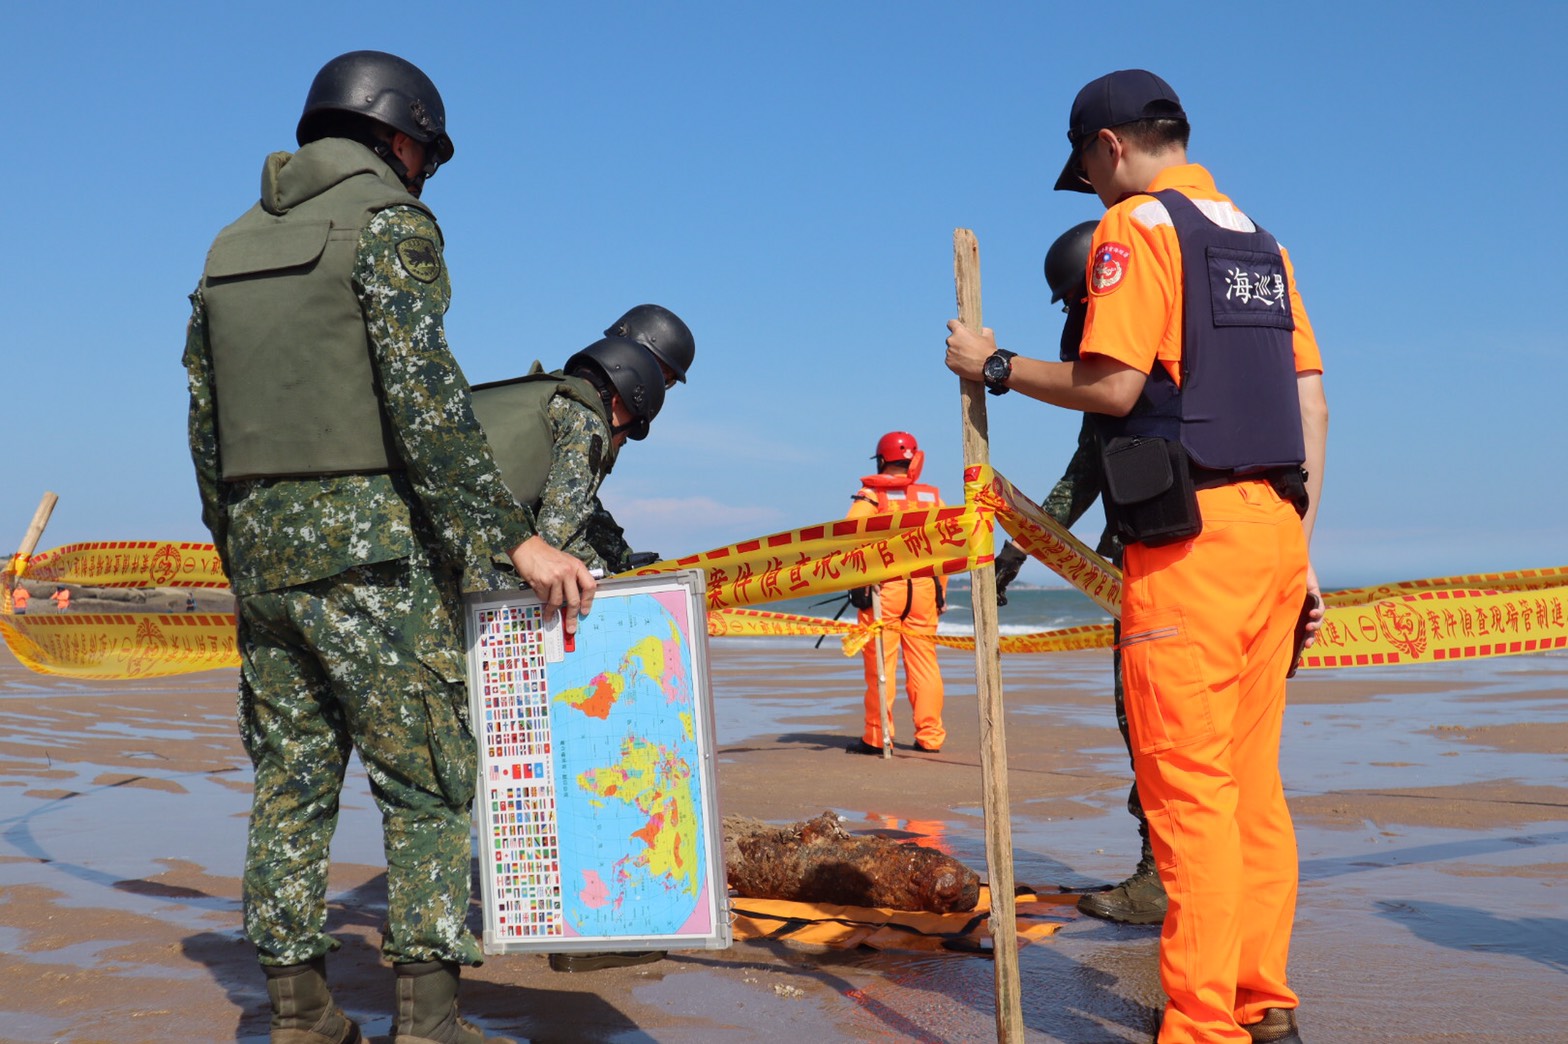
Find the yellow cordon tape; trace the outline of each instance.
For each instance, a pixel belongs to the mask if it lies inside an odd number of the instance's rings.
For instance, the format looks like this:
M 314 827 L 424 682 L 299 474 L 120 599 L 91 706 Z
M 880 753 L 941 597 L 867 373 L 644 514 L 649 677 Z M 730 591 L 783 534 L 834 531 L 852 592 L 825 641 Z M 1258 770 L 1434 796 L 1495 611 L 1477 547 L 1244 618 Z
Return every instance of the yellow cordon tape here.
M 757 610 L 722 610 L 709 613 L 709 636 L 775 637 L 780 636 L 816 637 L 821 636 L 840 636 L 846 656 L 856 655 L 871 639 L 876 628 L 889 632 L 899 628 L 895 620 L 864 626 L 854 622 Z M 1112 647 L 1112 631 L 1110 624 L 1095 624 L 1024 634 L 999 636 L 1001 651 L 1011 653 L 1073 651 Z M 973 636 L 937 634 L 936 645 L 961 650 L 973 650 L 975 643 Z
M 1040 561 L 1114 617 L 1120 617 L 1122 570 L 1096 554 L 1002 476 L 987 469 L 980 479 L 975 496 L 981 504 L 991 505 L 1016 546 Z
M 660 562 L 634 571 L 638 575 L 652 575 L 699 567 L 707 572 L 707 597 L 709 612 L 795 598 L 829 594 L 905 576 L 949 575 L 971 570 L 992 560 L 993 512 L 975 502 L 981 479 L 978 469 L 966 476 L 964 506 L 875 515 L 821 523 L 742 542 L 698 554 Z
M 728 609 L 708 612 L 708 634 L 713 637 L 754 637 L 848 635 L 859 627 L 852 622 L 754 609 Z
M 1330 607 L 1368 604 L 1376 601 L 1441 590 L 1461 590 L 1494 592 L 1537 590 L 1558 587 L 1568 587 L 1568 567 L 1469 575 L 1399 582 L 1363 588 L 1345 589 L 1325 593 L 1325 600 Z
M 1047 631 L 1015 635 L 1004 634 L 999 637 L 999 648 L 1002 653 L 1029 653 L 1062 652 L 1112 648 L 1113 644 L 1113 630 L 1110 624 L 1077 626 Z M 939 634 L 936 640 L 938 645 L 957 649 L 974 650 L 975 644 L 974 636 L 952 636 Z
M 15 572 L 35 581 L 117 588 L 173 587 L 207 589 L 226 589 L 229 585 L 214 546 L 210 544 L 163 541 L 113 541 L 71 544 L 35 555 Z
M 1568 648 L 1568 586 L 1538 590 L 1484 591 L 1446 588 L 1329 609 L 1315 644 L 1304 653 L 1302 666 L 1308 668 L 1434 663 Z
M 0 616 L 0 634 L 20 662 L 36 672 L 82 678 L 123 679 L 157 677 L 239 666 L 235 618 L 232 614 L 190 613 L 168 614 L 146 613 L 104 614 L 71 612 L 51 615 L 44 613 Z
M 1568 586 L 1522 591 L 1478 591 L 1444 587 L 1453 577 L 1411 582 L 1429 589 L 1417 594 L 1329 608 L 1316 643 L 1303 655 L 1302 668 L 1319 668 L 1434 663 L 1568 648 Z M 854 655 L 870 640 L 876 627 L 896 631 L 896 623 L 866 625 L 768 612 L 766 619 L 736 618 L 737 610 L 710 614 L 710 634 L 757 636 L 841 636 L 846 655 Z M 1101 624 L 999 637 L 1000 650 L 1005 653 L 1060 652 L 1113 647 L 1112 625 Z M 973 636 L 936 635 L 936 644 L 952 648 L 973 650 Z M 1324 597 L 1331 603 L 1344 592 L 1334 592 Z
M 998 521 L 1019 545 L 1115 617 L 1119 611 L 1122 575 L 988 466 L 966 469 L 964 506 L 823 522 L 638 569 L 646 575 L 699 566 L 707 571 L 710 636 L 840 636 L 847 656 L 861 650 L 879 626 L 894 631 L 896 622 L 868 626 L 745 607 L 779 600 L 828 594 L 907 575 L 952 575 L 992 561 L 993 524 Z M 1303 668 L 1431 663 L 1568 648 L 1568 567 L 1408 581 L 1325 593 L 1328 609 L 1318 641 L 1303 657 Z M 39 613 L 15 617 L 8 602 L 0 613 L 0 634 L 21 662 L 37 672 L 88 678 L 141 678 L 233 667 L 238 663 L 233 615 L 203 613 L 153 614 Z M 30 557 L 12 555 L 5 574 L 45 582 L 102 587 L 228 588 L 213 545 L 165 541 L 75 543 Z M 1060 652 L 1111 647 L 1112 625 L 1096 624 L 999 638 L 1002 653 Z M 938 645 L 973 650 L 973 637 L 937 635 Z

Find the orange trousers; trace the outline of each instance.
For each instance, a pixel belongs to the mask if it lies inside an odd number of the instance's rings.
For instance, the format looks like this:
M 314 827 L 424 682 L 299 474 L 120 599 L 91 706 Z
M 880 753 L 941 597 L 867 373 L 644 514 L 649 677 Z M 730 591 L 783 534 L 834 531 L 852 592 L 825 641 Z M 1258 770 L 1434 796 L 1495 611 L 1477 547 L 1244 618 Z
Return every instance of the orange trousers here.
M 897 664 L 902 651 L 907 695 L 912 708 L 916 743 L 934 751 L 941 748 L 947 735 L 942 722 L 944 687 L 937 661 L 935 639 L 938 616 L 935 581 L 925 578 L 891 580 L 880 585 L 882 617 L 886 624 L 881 632 L 883 661 L 890 726 L 897 693 Z M 866 685 L 863 740 L 874 747 L 883 746 L 879 707 L 876 644 L 868 643 L 862 652 Z M 859 622 L 864 626 L 874 619 L 871 610 L 859 611 Z M 895 730 L 890 727 L 889 741 Z
M 1198 492 L 1204 531 L 1192 540 L 1155 548 L 1134 544 L 1126 548 L 1121 628 L 1126 702 L 1137 785 L 1147 815 L 1157 868 L 1170 900 L 1160 944 L 1160 976 L 1168 997 L 1159 1042 L 1249 1042 L 1244 1025 L 1260 1020 L 1266 1008 L 1295 1008 L 1299 1000 L 1286 984 L 1286 967 L 1297 889 L 1298 862 L 1294 833 L 1277 767 L 1292 636 L 1305 593 L 1307 551 L 1298 516 L 1266 482 L 1250 481 Z

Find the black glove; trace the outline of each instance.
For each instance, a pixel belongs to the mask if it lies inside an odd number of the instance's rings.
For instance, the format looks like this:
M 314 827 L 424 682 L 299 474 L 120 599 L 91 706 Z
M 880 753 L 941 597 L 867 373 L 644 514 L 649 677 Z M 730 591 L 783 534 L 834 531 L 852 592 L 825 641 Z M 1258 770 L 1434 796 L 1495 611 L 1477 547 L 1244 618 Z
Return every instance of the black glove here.
M 1024 562 L 1028 560 L 1028 555 L 1009 541 L 1004 543 L 1002 551 L 994 557 L 994 567 L 996 583 L 997 606 L 1004 606 L 1009 603 L 1005 595 L 1005 589 L 1018 575 Z
M 633 552 L 626 555 L 621 565 L 623 571 L 647 566 L 662 560 L 657 552 Z
M 869 610 L 873 607 L 872 588 L 867 586 L 848 589 L 848 594 L 851 605 L 858 610 Z

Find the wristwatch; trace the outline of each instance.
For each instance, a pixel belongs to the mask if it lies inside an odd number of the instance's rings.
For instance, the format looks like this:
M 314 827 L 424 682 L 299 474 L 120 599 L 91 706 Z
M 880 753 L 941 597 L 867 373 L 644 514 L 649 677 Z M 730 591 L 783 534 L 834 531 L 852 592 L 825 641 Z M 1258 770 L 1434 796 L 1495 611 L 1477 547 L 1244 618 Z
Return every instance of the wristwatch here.
M 1017 353 L 1003 349 L 998 349 L 984 361 L 982 373 L 984 383 L 989 393 L 995 395 L 1005 394 L 1009 389 L 1006 383 L 1010 378 L 1012 371 L 1012 359 Z

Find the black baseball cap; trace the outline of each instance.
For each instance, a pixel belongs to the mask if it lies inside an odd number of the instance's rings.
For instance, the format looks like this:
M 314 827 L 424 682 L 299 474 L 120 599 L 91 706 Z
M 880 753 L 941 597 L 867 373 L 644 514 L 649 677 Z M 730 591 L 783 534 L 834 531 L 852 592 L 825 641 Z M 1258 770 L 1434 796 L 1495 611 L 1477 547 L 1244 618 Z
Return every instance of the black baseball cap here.
M 1115 71 L 1091 81 L 1078 92 L 1070 112 L 1068 136 L 1072 150 L 1054 189 L 1092 193 L 1093 189 L 1079 178 L 1077 152 L 1083 141 L 1100 130 L 1152 118 L 1187 119 L 1180 100 L 1168 83 L 1152 72 L 1134 69 Z

